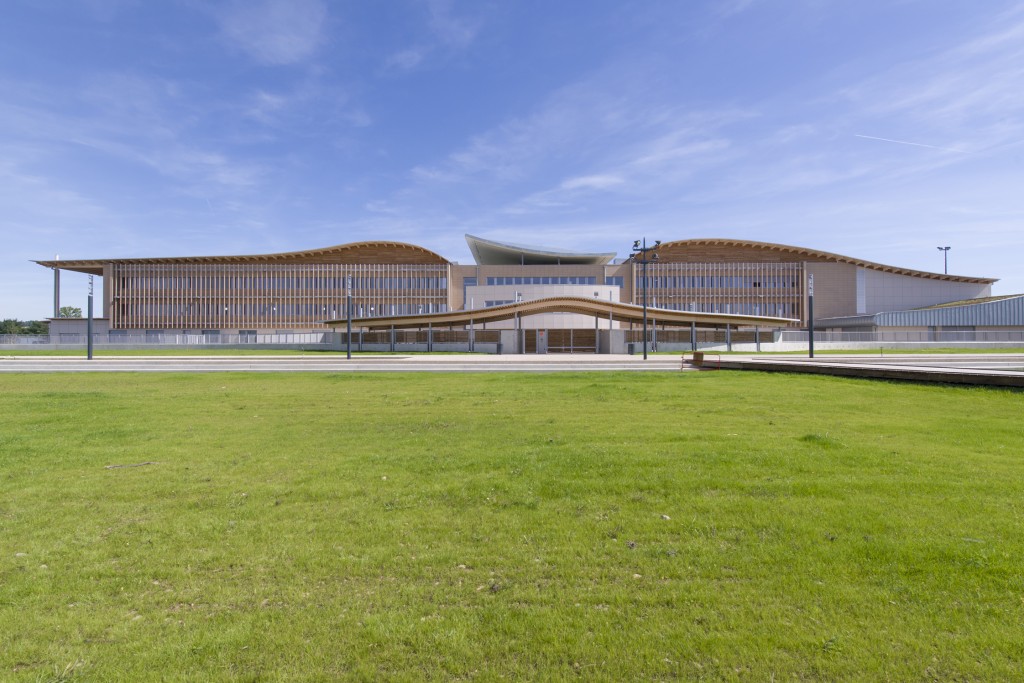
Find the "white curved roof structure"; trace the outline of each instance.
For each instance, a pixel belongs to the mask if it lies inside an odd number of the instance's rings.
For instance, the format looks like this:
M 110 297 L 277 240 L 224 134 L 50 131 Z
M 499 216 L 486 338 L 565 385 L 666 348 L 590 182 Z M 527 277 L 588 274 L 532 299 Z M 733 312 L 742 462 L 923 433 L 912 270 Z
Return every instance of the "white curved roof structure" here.
M 465 237 L 475 260 L 478 265 L 566 265 L 570 264 L 603 265 L 610 263 L 615 257 L 616 253 L 592 253 L 570 252 L 553 249 L 498 242 L 466 234 Z

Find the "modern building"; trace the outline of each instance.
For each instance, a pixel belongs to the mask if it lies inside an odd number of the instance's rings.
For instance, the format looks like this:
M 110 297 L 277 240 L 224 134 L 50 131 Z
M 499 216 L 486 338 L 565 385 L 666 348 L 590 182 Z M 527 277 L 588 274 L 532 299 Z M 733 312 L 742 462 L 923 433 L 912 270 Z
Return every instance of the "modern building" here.
M 851 333 L 870 333 L 877 339 L 917 339 L 925 341 L 958 341 L 968 334 L 977 341 L 1019 340 L 1024 329 L 1024 295 L 1008 295 L 951 302 L 908 310 L 887 311 L 863 315 L 846 316 L 816 320 L 817 328 L 828 331 Z
M 133 333 L 253 334 L 323 330 L 350 317 L 363 329 L 380 328 L 384 318 L 392 328 L 407 323 L 421 325 L 446 319 L 448 326 L 478 327 L 477 316 L 451 318 L 451 314 L 512 306 L 513 315 L 491 315 L 485 329 L 595 329 L 595 320 L 606 319 L 608 328 L 635 327 L 639 309 L 646 302 L 654 323 L 725 325 L 807 325 L 809 285 L 813 284 L 815 318 L 865 316 L 990 296 L 993 279 L 923 272 L 800 247 L 731 239 L 690 239 L 661 242 L 644 258 L 634 253 L 617 260 L 614 253 L 571 252 L 504 243 L 466 235 L 475 264 L 459 264 L 423 247 L 392 241 L 368 241 L 297 252 L 242 256 L 208 256 L 36 261 L 55 272 L 54 316 L 59 305 L 59 271 L 73 271 L 102 277 L 102 298 L 98 314 L 110 335 Z M 550 299 L 561 303 L 514 311 L 521 304 Z

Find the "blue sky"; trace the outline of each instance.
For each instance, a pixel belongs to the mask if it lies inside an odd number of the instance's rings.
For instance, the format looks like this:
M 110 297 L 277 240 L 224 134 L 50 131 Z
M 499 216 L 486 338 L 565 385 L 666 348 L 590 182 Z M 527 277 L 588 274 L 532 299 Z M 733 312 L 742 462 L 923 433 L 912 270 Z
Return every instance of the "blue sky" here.
M 626 253 L 633 239 L 740 238 L 807 246 L 893 265 L 942 272 L 941 246 L 949 245 L 950 273 L 1001 278 L 994 293 L 1024 293 L 1024 3 L 995 0 L 722 0 L 718 1 L 358 0 L 5 0 L 0 23 L 0 233 L 2 240 L 0 318 L 38 319 L 52 313 L 51 274 L 30 259 L 245 254 L 298 250 L 368 239 L 391 239 L 419 244 L 460 262 L 472 262 L 462 235 L 569 249 Z M 63 303 L 85 307 L 86 276 L 64 275 Z

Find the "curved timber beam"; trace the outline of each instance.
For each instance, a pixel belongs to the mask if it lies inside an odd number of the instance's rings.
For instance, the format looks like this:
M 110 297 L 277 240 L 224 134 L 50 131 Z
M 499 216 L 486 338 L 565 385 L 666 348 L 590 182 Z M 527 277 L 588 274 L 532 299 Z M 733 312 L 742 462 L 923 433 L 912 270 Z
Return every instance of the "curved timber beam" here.
M 479 309 L 440 313 L 352 319 L 352 324 L 363 329 L 419 329 L 429 325 L 466 326 L 513 319 L 518 315 L 522 317 L 547 313 L 571 313 L 610 319 L 622 323 L 643 324 L 643 306 L 582 297 L 551 297 Z M 648 316 L 657 318 L 658 324 L 670 326 L 689 326 L 692 322 L 705 327 L 748 326 L 785 327 L 799 324 L 798 320 L 778 317 L 680 311 L 648 306 Z M 324 321 L 331 327 L 345 326 L 345 318 Z

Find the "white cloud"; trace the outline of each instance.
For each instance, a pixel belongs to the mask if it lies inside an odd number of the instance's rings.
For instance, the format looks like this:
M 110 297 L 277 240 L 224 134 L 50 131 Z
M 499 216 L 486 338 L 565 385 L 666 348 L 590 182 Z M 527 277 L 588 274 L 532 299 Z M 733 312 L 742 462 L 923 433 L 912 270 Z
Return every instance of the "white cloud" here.
M 107 22 L 113 22 L 125 9 L 137 7 L 140 4 L 138 0 L 83 0 L 83 3 L 92 16 L 100 21 Z
M 323 0 L 250 0 L 243 2 L 234 2 L 221 12 L 219 17 L 223 33 L 232 44 L 260 63 L 271 65 L 283 65 L 299 63 L 311 57 L 324 39 L 324 29 L 327 17 L 327 8 Z
M 429 57 L 439 54 L 445 55 L 461 51 L 469 47 L 474 41 L 479 33 L 481 22 L 477 19 L 455 13 L 452 0 L 421 0 L 421 4 L 427 15 L 425 29 L 413 45 L 392 54 L 384 61 L 384 68 L 389 70 L 408 71 L 415 69 L 425 63 Z
M 1024 90 L 1024 12 L 1017 10 L 1000 17 L 982 34 L 927 57 L 893 66 L 884 73 L 842 90 L 839 97 L 858 108 L 853 114 L 887 123 L 891 129 L 874 128 L 870 134 L 887 138 L 904 139 L 935 146 L 973 151 L 1014 142 L 1024 137 L 1024 102 L 1018 94 Z
M 405 70 L 409 70 L 414 68 L 420 64 L 426 57 L 428 49 L 420 47 L 413 47 L 401 51 L 390 56 L 385 63 L 385 67 L 394 69 Z
M 288 100 L 285 96 L 269 93 L 263 90 L 259 90 L 251 96 L 251 105 L 246 109 L 245 114 L 249 117 L 264 123 L 268 123 L 274 120 L 277 114 L 288 106 Z
M 727 18 L 746 11 L 759 0 L 719 0 L 715 5 L 715 11 L 720 17 Z
M 137 172 L 139 167 L 147 168 L 173 182 L 171 189 L 204 196 L 248 191 L 264 179 L 267 169 L 254 161 L 239 161 L 231 156 L 222 145 L 204 140 L 197 119 L 202 116 L 176 82 L 119 73 L 93 75 L 80 89 L 41 89 L 9 83 L 9 99 L 0 104 L 0 140 L 6 142 L 9 161 L 25 167 L 49 168 L 57 178 L 68 161 L 81 164 L 83 151 L 102 159 L 102 163 L 117 162 L 127 165 L 126 173 Z M 279 99 L 262 92 L 257 99 L 264 112 L 283 106 Z
M 571 178 L 561 183 L 561 188 L 567 190 L 587 189 L 590 190 L 604 190 L 619 185 L 625 182 L 623 178 L 615 175 L 594 175 Z
M 432 31 L 440 43 L 446 46 L 454 48 L 464 48 L 474 41 L 480 27 L 479 22 L 463 16 L 456 16 L 452 9 L 453 2 L 449 0 L 427 0 L 430 18 L 429 25 Z

